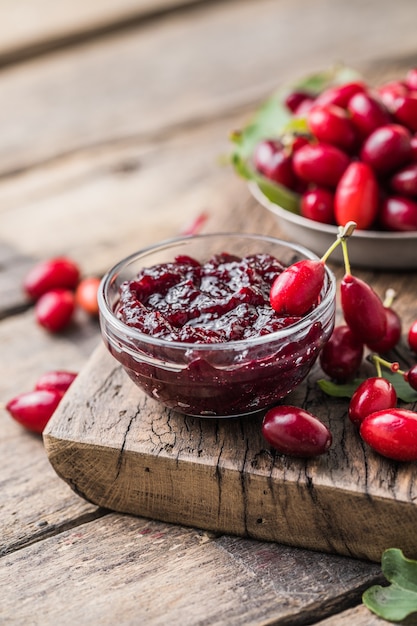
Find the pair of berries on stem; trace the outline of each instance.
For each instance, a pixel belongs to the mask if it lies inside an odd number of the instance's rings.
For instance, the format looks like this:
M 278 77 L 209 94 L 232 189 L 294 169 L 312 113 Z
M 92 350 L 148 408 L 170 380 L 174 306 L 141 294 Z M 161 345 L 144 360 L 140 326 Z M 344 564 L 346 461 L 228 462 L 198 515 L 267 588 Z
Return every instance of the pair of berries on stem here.
M 345 274 L 340 285 L 341 305 L 346 324 L 335 328 L 332 337 L 321 353 L 320 359 L 323 370 L 334 378 L 345 381 L 357 370 L 362 360 L 365 345 L 379 352 L 385 352 L 396 344 L 401 334 L 401 323 L 398 316 L 391 307 L 393 294 L 389 293 L 384 303 L 370 286 L 351 272 L 346 240 L 353 232 L 356 226 L 355 222 L 350 222 L 339 229 L 339 236 L 321 259 L 300 261 L 290 266 L 280 274 L 272 286 L 270 295 L 271 305 L 277 312 L 289 314 L 303 315 L 318 302 L 325 277 L 325 264 L 329 256 L 338 245 L 342 245 L 345 268 Z M 417 461 L 417 414 L 409 410 L 396 408 L 397 396 L 393 385 L 381 375 L 381 363 L 388 364 L 391 369 L 398 369 L 396 364 L 391 364 L 375 355 L 374 360 L 379 376 L 366 379 L 357 389 L 351 399 L 349 409 L 349 419 L 359 427 L 361 437 L 377 452 L 391 459 L 402 461 Z M 266 440 L 281 453 L 310 458 L 328 451 L 332 441 L 331 432 L 319 419 L 300 408 L 282 405 L 269 410 L 264 417 L 262 431 Z M 406 372 L 399 371 L 412 388 L 417 389 L 417 365 Z

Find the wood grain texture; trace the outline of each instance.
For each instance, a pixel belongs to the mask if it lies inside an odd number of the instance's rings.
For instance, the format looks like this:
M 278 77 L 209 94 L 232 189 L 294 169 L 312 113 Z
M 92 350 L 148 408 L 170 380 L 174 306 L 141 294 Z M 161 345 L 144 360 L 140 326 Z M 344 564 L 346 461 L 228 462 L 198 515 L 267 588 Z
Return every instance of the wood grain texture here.
M 163 625 L 167 624 L 202 625 L 240 624 L 251 625 L 268 624 L 293 625 L 311 623 L 319 616 L 330 615 L 360 596 L 363 589 L 378 578 L 378 567 L 350 559 L 315 554 L 311 552 L 230 537 L 216 537 L 203 532 L 127 516 L 110 515 L 84 525 L 5 557 L 0 562 L 0 582 L 2 590 L 0 621 L 33 624 L 40 623 L 33 611 L 40 610 L 43 626 L 98 623 L 105 626 L 117 623 Z M 33 576 L 33 570 L 43 572 L 42 576 Z
M 157 30 L 148 24 L 134 31 L 113 36 L 33 61 L 29 66 L 17 66 L 2 73 L 0 86 L 1 108 L 0 175 L 5 176 L 74 152 L 100 145 L 113 144 L 134 137 L 161 137 L 178 124 L 190 124 L 206 118 L 214 119 L 232 107 L 258 101 L 284 82 L 341 61 L 363 70 L 370 63 L 404 55 L 409 63 L 415 62 L 415 39 L 407 25 L 417 18 L 417 4 L 412 0 L 403 0 L 401 12 L 390 1 L 362 3 L 358 0 L 348 3 L 341 0 L 322 0 L 319 4 L 301 0 L 295 3 L 290 0 L 245 0 L 236 8 L 236 2 L 202 4 L 201 10 L 159 21 Z
M 37 54 L 65 45 L 74 44 L 88 37 L 96 37 L 101 34 L 124 27 L 142 20 L 168 11 L 200 2 L 206 0 L 120 0 L 116 3 L 109 0 L 97 0 L 92 3 L 62 1 L 58 4 L 50 0 L 3 0 L 0 4 L 0 66 L 30 58 Z
M 260 428 L 262 416 L 222 420 L 190 418 L 163 408 L 135 387 L 104 347 L 99 347 L 61 405 L 44 433 L 47 454 L 57 473 L 82 495 L 95 504 L 115 510 L 197 527 L 378 561 L 384 549 L 394 546 L 401 547 L 409 556 L 417 556 L 415 539 L 417 471 L 415 464 L 397 464 L 383 459 L 368 449 L 346 417 L 347 401 L 326 398 L 316 387 L 315 380 L 322 374 L 318 367 L 285 401 L 310 410 L 329 426 L 333 435 L 333 445 L 328 454 L 311 461 L 293 459 L 274 453 L 262 438 Z
M 347 611 L 344 611 L 323 620 L 317 621 L 316 626 L 348 626 L 353 624 L 356 626 L 385 626 L 388 624 L 392 624 L 394 623 L 378 617 L 370 611 L 363 605 L 360 605 Z M 407 622 L 411 626 L 416 621 L 412 619 Z

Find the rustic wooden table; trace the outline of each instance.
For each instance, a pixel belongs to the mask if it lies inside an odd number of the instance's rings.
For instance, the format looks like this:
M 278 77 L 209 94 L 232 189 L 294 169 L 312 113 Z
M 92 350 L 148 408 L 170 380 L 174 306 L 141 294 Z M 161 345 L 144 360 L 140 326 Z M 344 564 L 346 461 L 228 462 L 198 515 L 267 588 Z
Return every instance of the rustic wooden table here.
M 204 231 L 237 229 L 281 235 L 274 220 L 252 199 L 246 187 L 222 161 L 229 131 L 241 125 L 256 105 L 281 83 L 341 60 L 376 80 L 387 78 L 417 64 L 415 30 L 417 7 L 416 1 L 266 0 L 153 0 L 98 0 L 94 3 L 44 0 L 1 0 L 0 5 L 0 352 L 0 397 L 2 401 L 31 388 L 39 375 L 49 369 L 89 370 L 92 354 L 101 342 L 97 323 L 80 314 L 69 331 L 52 337 L 35 324 L 33 310 L 22 294 L 21 283 L 25 273 L 37 260 L 64 253 L 78 261 L 85 275 L 103 273 L 116 261 L 139 248 L 176 234 L 204 210 L 209 215 Z M 29 434 L 1 410 L 0 465 L 1 502 L 0 623 L 21 625 L 118 624 L 269 624 L 372 625 L 384 624 L 361 604 L 361 591 L 382 578 L 376 562 L 157 521 L 100 508 L 74 493 L 52 468 L 41 437 Z M 359 272 L 381 292 L 388 285 L 396 286 L 405 326 L 417 316 L 416 273 Z

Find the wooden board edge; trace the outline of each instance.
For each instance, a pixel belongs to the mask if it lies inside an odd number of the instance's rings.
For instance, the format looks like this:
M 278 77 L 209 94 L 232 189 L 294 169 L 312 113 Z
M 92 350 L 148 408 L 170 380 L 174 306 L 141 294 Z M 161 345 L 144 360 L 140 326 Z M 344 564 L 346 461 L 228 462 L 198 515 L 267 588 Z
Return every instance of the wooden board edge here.
M 92 503 L 106 509 L 223 534 L 229 534 L 378 562 L 384 550 L 391 547 L 401 548 L 411 558 L 417 558 L 415 531 L 417 521 L 417 509 L 413 504 L 315 485 L 309 481 L 289 482 L 282 478 L 274 479 L 242 471 L 183 460 L 167 455 L 156 456 L 85 443 L 65 441 L 48 433 L 44 437 L 46 453 L 56 473 L 80 496 Z

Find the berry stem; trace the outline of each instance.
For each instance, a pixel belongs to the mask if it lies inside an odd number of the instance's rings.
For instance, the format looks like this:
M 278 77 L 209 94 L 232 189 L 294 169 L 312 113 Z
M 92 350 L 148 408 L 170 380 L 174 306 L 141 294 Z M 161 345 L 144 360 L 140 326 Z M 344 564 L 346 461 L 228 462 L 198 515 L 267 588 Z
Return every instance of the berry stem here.
M 351 274 L 351 270 L 348 252 L 347 239 L 349 237 L 352 235 L 356 227 L 356 223 L 352 221 L 348 221 L 345 226 L 340 226 L 339 229 L 338 238 L 341 242 L 346 275 L 347 274 L 350 275 Z
M 340 244 L 342 244 L 342 247 L 347 238 L 353 233 L 356 227 L 356 223 L 351 221 L 344 226 L 340 226 L 337 238 L 331 245 L 321 258 L 321 262 L 325 263 L 331 254 L 337 247 Z M 345 252 L 344 257 L 345 259 Z
M 396 293 L 394 289 L 390 288 L 386 290 L 384 302 L 383 303 L 384 307 L 388 308 L 391 307 L 397 294 Z
M 400 369 L 399 362 L 390 362 L 378 355 L 375 354 L 370 357 L 377 369 L 377 371 L 381 372 L 381 366 L 384 366 L 390 370 L 391 372 L 396 373 L 403 375 L 404 371 Z

